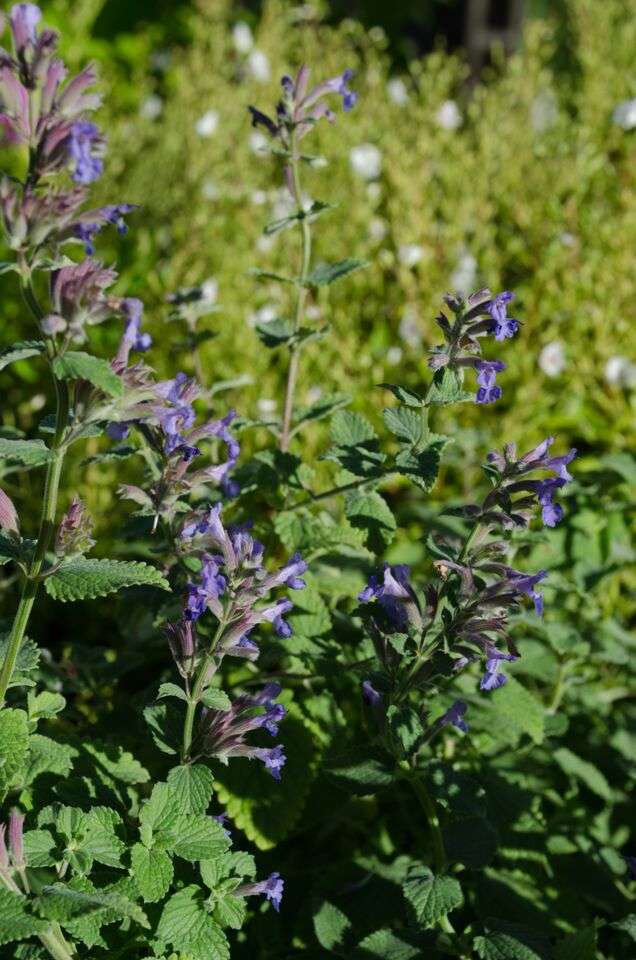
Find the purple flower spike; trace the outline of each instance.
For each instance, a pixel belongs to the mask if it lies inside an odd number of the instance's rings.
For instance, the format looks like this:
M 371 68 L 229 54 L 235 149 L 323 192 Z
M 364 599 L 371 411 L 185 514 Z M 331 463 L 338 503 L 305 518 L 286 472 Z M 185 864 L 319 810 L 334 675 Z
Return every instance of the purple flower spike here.
M 468 732 L 469 728 L 467 722 L 463 719 L 467 711 L 467 704 L 461 700 L 457 700 L 452 705 L 440 719 L 439 722 L 440 726 L 452 725 L 463 732 Z
M 497 401 L 502 395 L 502 389 L 496 385 L 496 378 L 497 374 L 506 368 L 506 364 L 501 361 L 477 361 L 475 367 L 478 372 L 477 381 L 479 388 L 476 394 L 476 402 L 480 404 L 485 404 Z

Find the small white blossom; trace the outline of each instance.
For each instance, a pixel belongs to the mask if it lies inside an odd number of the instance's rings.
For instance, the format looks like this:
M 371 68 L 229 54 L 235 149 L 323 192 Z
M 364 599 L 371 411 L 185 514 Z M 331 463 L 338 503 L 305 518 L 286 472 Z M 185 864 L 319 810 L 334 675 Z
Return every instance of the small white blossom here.
M 268 145 L 268 139 L 261 131 L 252 131 L 249 137 L 249 144 L 250 148 L 253 153 L 261 153 Z
M 276 319 L 278 315 L 278 310 L 275 304 L 269 303 L 263 305 L 255 311 L 248 315 L 247 322 L 250 327 L 255 327 L 258 325 L 269 323 Z
M 409 95 L 405 82 L 400 78 L 391 78 L 387 84 L 387 92 L 391 100 L 398 106 L 403 106 L 407 104 L 409 100 Z
M 636 98 L 619 103 L 615 108 L 612 115 L 612 119 L 615 124 L 621 127 L 625 130 L 631 130 L 636 128 Z
M 196 121 L 195 128 L 198 135 L 203 138 L 208 138 L 214 135 L 217 130 L 219 121 L 219 116 L 217 111 L 211 109 L 205 113 Z
M 566 231 L 559 234 L 559 239 L 563 246 L 567 247 L 571 247 L 575 246 L 576 242 L 576 237 L 571 233 Z
M 376 217 L 371 220 L 369 224 L 369 232 L 370 238 L 376 242 L 382 241 L 388 232 L 388 225 L 384 219 Z
M 422 340 L 422 335 L 420 330 L 419 319 L 415 310 L 411 307 L 407 307 L 404 312 L 399 327 L 399 333 L 402 340 L 409 346 L 413 348 L 420 347 Z
M 442 103 L 435 116 L 436 121 L 439 126 L 446 130 L 453 131 L 457 129 L 462 125 L 463 119 L 457 104 L 454 100 L 447 100 Z
M 262 234 L 257 238 L 256 245 L 256 249 L 261 253 L 265 253 L 269 252 L 272 248 L 274 244 L 275 240 L 275 236 Z
M 139 113 L 142 118 L 152 120 L 157 119 L 161 114 L 163 110 L 163 101 L 161 97 L 156 94 L 151 94 L 140 104 Z
M 423 248 L 418 244 L 401 244 L 398 249 L 398 260 L 404 265 L 410 268 L 414 267 L 421 261 L 423 253 Z
M 259 206 L 263 205 L 267 202 L 268 196 L 267 192 L 264 190 L 256 190 L 251 192 L 250 196 L 250 200 L 252 204 Z
M 213 278 L 209 278 L 201 284 L 201 291 L 203 300 L 209 303 L 213 303 L 216 302 L 218 295 L 218 282 Z
M 459 257 L 455 269 L 450 277 L 452 289 L 467 295 L 476 287 L 477 265 L 477 260 L 467 251 L 463 251 Z
M 351 149 L 349 157 L 351 166 L 353 170 L 357 175 L 366 180 L 373 180 L 380 176 L 382 165 L 382 155 L 379 149 L 374 145 L 369 143 L 365 143 Z
M 394 346 L 389 348 L 386 354 L 386 360 L 388 365 L 394 366 L 400 363 L 403 355 L 402 349 L 398 346 Z
M 232 32 L 232 41 L 237 52 L 241 54 L 248 54 L 252 49 L 254 42 L 252 31 L 249 25 L 243 21 L 239 21 L 234 26 Z
M 257 404 L 258 410 L 261 415 L 265 415 L 273 413 L 277 409 L 277 404 L 276 400 L 268 398 L 260 398 Z
M 220 194 L 218 186 L 214 180 L 208 178 L 202 183 L 201 192 L 204 198 L 208 200 L 214 200 L 218 198 Z
M 539 353 L 538 364 L 541 370 L 549 377 L 555 377 L 559 375 L 566 366 L 566 358 L 564 346 L 560 341 L 552 341 L 543 347 Z
M 632 363 L 629 359 L 623 356 L 618 355 L 610 358 L 605 365 L 604 375 L 607 383 L 612 386 L 629 387 L 636 386 L 636 364 Z
M 253 79 L 261 83 L 265 83 L 269 81 L 271 76 L 271 69 L 269 59 L 265 53 L 256 48 L 250 52 L 246 62 L 248 70 Z

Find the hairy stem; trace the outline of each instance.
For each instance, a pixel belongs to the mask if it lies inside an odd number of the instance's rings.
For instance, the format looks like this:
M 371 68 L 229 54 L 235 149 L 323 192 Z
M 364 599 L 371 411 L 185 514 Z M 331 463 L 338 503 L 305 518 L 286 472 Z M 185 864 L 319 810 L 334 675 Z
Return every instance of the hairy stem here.
M 227 614 L 219 623 L 215 635 L 205 656 L 196 674 L 191 693 L 188 700 L 184 725 L 182 745 L 182 762 L 186 762 L 190 754 L 193 737 L 194 722 L 197 708 L 204 690 L 210 664 L 218 643 L 226 626 L 228 618 Z
M 297 208 L 302 239 L 301 269 L 298 279 L 298 289 L 293 326 L 294 334 L 300 329 L 304 315 L 307 292 L 306 282 L 308 277 L 311 259 L 311 231 L 309 221 L 303 215 L 302 197 L 300 181 L 300 164 L 295 131 L 291 139 L 291 154 L 290 165 L 294 198 Z M 296 384 L 300 361 L 300 345 L 294 342 L 290 348 L 290 358 L 285 395 L 283 419 L 280 441 L 280 450 L 287 451 L 289 447 Z
M 54 531 L 60 480 L 65 450 L 63 444 L 69 411 L 69 396 L 66 384 L 54 377 L 56 393 L 56 422 L 54 438 L 51 448 L 51 457 L 47 463 L 41 516 L 37 541 L 33 557 L 28 569 L 21 596 L 10 634 L 7 654 L 0 670 L 0 704 L 3 702 L 13 673 L 39 587 L 39 574 Z M 41 319 L 42 312 L 35 297 L 30 276 L 23 273 L 21 287 L 24 299 L 37 320 Z M 51 360 L 52 345 L 48 344 L 47 349 Z

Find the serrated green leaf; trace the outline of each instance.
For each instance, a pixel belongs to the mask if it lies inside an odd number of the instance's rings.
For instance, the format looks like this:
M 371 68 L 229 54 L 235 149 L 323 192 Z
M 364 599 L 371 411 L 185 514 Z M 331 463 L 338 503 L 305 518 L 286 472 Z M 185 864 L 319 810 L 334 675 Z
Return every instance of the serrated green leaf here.
M 43 341 L 20 341 L 0 352 L 0 370 L 4 369 L 8 365 L 19 360 L 26 359 L 41 354 L 45 352 L 45 345 Z
M 474 947 L 480 960 L 543 960 L 538 953 L 512 935 L 500 932 L 488 933 L 485 937 L 477 937 L 474 941 Z
M 369 422 L 363 417 L 355 412 L 342 410 L 333 417 L 330 431 L 333 442 L 339 446 L 356 446 L 370 440 L 377 440 L 377 434 Z
M 62 356 L 56 357 L 53 363 L 53 372 L 58 379 L 67 380 L 87 380 L 109 396 L 118 397 L 123 394 L 123 381 L 114 371 L 108 361 L 83 352 L 75 351 L 69 351 Z
M 422 960 L 426 957 L 434 957 L 430 950 L 431 944 L 426 944 L 427 949 L 424 953 L 421 945 L 415 942 L 410 944 L 406 938 L 408 934 L 399 935 L 388 929 L 383 928 L 370 934 L 359 943 L 353 955 L 357 960 L 394 960 Z
M 24 832 L 24 851 L 26 864 L 31 868 L 52 866 L 55 862 L 54 852 L 56 846 L 54 838 L 50 831 L 46 830 L 29 830 Z
M 29 749 L 23 782 L 27 786 L 33 784 L 39 776 L 45 773 L 52 774 L 60 778 L 67 778 L 73 766 L 73 759 L 78 753 L 77 749 L 69 745 L 55 741 L 45 736 L 35 733 L 29 737 L 28 745 Z
M 13 440 L 0 437 L 0 460 L 18 463 L 27 466 L 37 466 L 45 463 L 52 459 L 53 453 L 42 440 Z
M 169 584 L 157 569 L 142 562 L 78 558 L 63 564 L 52 576 L 45 579 L 45 587 L 48 594 L 54 598 L 63 602 L 101 597 L 130 586 L 143 585 L 169 590 Z
M 399 385 L 392 384 L 384 382 L 379 384 L 379 387 L 387 389 L 392 392 L 395 397 L 403 404 L 408 407 L 419 408 L 423 406 L 425 399 L 423 395 Z
M 427 429 L 427 425 L 421 412 L 417 412 L 413 409 L 407 406 L 398 408 L 391 408 L 383 410 L 383 418 L 388 429 L 398 438 L 413 445 L 419 444 L 425 436 Z
M 349 258 L 344 260 L 333 263 L 320 264 L 311 272 L 306 281 L 308 286 L 322 286 L 329 285 L 353 272 L 370 265 L 368 261 L 353 258 Z
M 186 954 L 194 960 L 229 960 L 230 955 L 228 942 L 221 928 L 204 909 L 199 889 L 192 885 L 184 888 L 170 898 L 165 905 L 160 918 L 156 933 L 159 939 L 171 944 L 182 953 Z
M 285 319 L 277 318 L 265 323 L 258 324 L 256 328 L 259 338 L 264 345 L 269 348 L 275 348 L 289 342 L 294 337 L 294 329 Z
M 404 895 L 412 907 L 418 922 L 428 927 L 434 926 L 436 922 L 449 913 L 463 904 L 464 899 L 460 884 L 455 878 L 447 875 L 434 875 L 431 870 L 422 865 L 415 867 L 409 872 L 409 876 L 403 886 Z
M 320 903 L 314 911 L 313 916 L 314 931 L 319 942 L 326 950 L 337 951 L 344 946 L 348 935 L 352 930 L 352 926 L 349 920 L 343 912 L 330 902 L 325 900 Z
M 596 960 L 597 930 L 595 926 L 588 926 L 566 937 L 555 945 L 554 960 Z
M 175 855 L 192 862 L 202 860 L 212 859 L 223 854 L 228 849 L 230 842 L 221 824 L 211 818 L 201 814 L 178 816 L 167 832 L 161 832 L 158 837 Z
M 356 528 L 365 530 L 368 544 L 374 552 L 379 553 L 392 541 L 397 527 L 396 520 L 383 497 L 375 491 L 364 491 L 349 494 L 345 499 L 345 513 L 350 523 Z
M 63 710 L 66 704 L 66 700 L 61 694 L 48 691 L 43 691 L 36 695 L 33 691 L 29 691 L 27 699 L 27 709 L 30 722 L 39 720 L 37 719 L 51 718 Z
M 142 805 L 139 817 L 140 823 L 148 828 L 154 833 L 170 829 L 174 824 L 180 812 L 175 802 L 175 795 L 172 787 L 167 783 L 158 783 L 153 788 L 151 795 Z
M 442 453 L 448 442 L 448 438 L 435 435 L 435 439 L 429 438 L 424 449 L 402 448 L 395 460 L 395 469 L 424 491 L 429 492 L 433 487 L 437 479 Z
M 474 395 L 463 390 L 463 380 L 460 372 L 453 368 L 444 367 L 435 372 L 428 396 L 429 404 L 446 405 L 461 402 L 467 402 L 474 400 Z
M 246 906 L 245 899 L 241 897 L 235 896 L 231 893 L 217 896 L 214 911 L 214 917 L 221 926 L 237 930 L 241 928 L 244 922 L 246 915 Z
M 556 762 L 567 775 L 581 781 L 594 793 L 606 801 L 611 800 L 612 794 L 611 788 L 604 774 L 595 766 L 579 757 L 567 748 L 563 747 L 554 751 L 553 757 Z
M 4 888 L 0 886 L 0 945 L 15 941 L 22 940 L 46 930 L 48 924 L 28 913 L 29 902 L 26 898 Z
M 501 728 L 507 728 L 509 734 L 512 729 L 528 734 L 535 743 L 540 744 L 544 738 L 544 725 L 545 709 L 540 701 L 536 698 L 518 681 L 510 676 L 507 683 L 491 694 L 490 702 L 495 719 L 492 721 Z
M 352 747 L 345 752 L 337 754 L 329 759 L 326 766 L 326 771 L 336 782 L 340 786 L 357 795 L 367 795 L 392 785 L 394 781 L 394 762 L 390 756 L 372 748 L 367 744 Z
M 424 730 L 417 712 L 411 707 L 407 705 L 400 707 L 393 705 L 387 710 L 387 720 L 390 732 L 398 749 L 405 755 L 410 754 L 424 734 Z
M 20 686 L 33 686 L 35 681 L 31 678 L 37 669 L 40 656 L 39 648 L 32 639 L 25 637 L 22 641 L 18 654 L 14 671 L 8 688 Z M 0 663 L 4 662 L 7 654 L 10 638 L 9 634 L 2 634 L 0 638 Z
M 174 795 L 180 811 L 189 814 L 204 814 L 209 806 L 213 790 L 214 778 L 210 768 L 201 764 L 194 764 L 177 767 L 170 771 L 167 781 Z
M 183 688 L 172 682 L 167 682 L 160 685 L 157 695 L 157 700 L 169 697 L 173 697 L 187 702 L 187 696 Z
M 169 890 L 173 875 L 173 868 L 172 861 L 168 853 L 158 848 L 149 849 L 137 842 L 131 849 L 131 872 L 140 893 L 145 902 L 156 902 L 162 899 Z
M 28 719 L 25 711 L 16 709 L 5 708 L 0 711 L 0 792 L 4 791 L 9 786 L 13 779 L 25 765 L 28 751 Z
M 201 699 L 203 704 L 209 708 L 226 712 L 231 709 L 231 701 L 227 694 L 219 688 L 209 688 L 203 695 Z
M 43 887 L 40 900 L 46 911 L 46 915 L 52 919 L 62 921 L 96 911 L 104 911 L 112 917 L 111 923 L 118 919 L 130 918 L 148 930 L 150 925 L 144 911 L 128 897 L 115 891 L 94 889 L 88 890 L 79 889 L 71 884 L 57 883 Z

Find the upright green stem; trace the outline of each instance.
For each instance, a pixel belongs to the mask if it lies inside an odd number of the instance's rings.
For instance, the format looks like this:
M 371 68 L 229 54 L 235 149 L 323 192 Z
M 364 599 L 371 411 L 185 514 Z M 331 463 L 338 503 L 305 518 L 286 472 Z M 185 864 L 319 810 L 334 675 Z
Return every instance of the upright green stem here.
M 7 654 L 0 670 L 0 704 L 3 702 L 13 673 L 39 587 L 38 577 L 54 531 L 60 480 L 65 450 L 63 443 L 69 412 L 69 399 L 66 384 L 54 378 L 56 393 L 56 422 L 54 438 L 50 450 L 51 456 L 47 463 L 43 501 L 38 536 L 33 557 L 27 572 L 19 604 L 15 616 L 10 635 Z M 25 301 L 37 320 L 41 319 L 42 313 L 34 294 L 30 277 L 23 276 L 21 287 Z
M 296 132 L 291 134 L 290 166 L 293 191 L 298 212 L 301 216 L 299 221 L 302 238 L 301 270 L 298 279 L 298 289 L 293 327 L 294 334 L 300 329 L 303 319 L 307 293 L 306 285 L 311 259 L 311 234 L 310 225 L 306 217 L 302 216 L 303 211 L 300 178 L 300 161 L 297 145 Z M 295 390 L 300 360 L 300 345 L 294 341 L 290 348 L 290 361 L 288 371 L 280 445 L 281 451 L 287 451 L 289 447 Z
M 187 761 L 191 749 L 196 711 L 202 695 L 207 677 L 209 666 L 216 647 L 227 624 L 227 616 L 220 621 L 213 639 L 196 675 L 188 701 L 184 726 L 182 745 L 182 762 Z
M 431 837 L 433 849 L 434 868 L 436 874 L 444 872 L 447 865 L 447 861 L 436 804 L 421 780 L 413 773 L 408 779 L 425 813 Z

